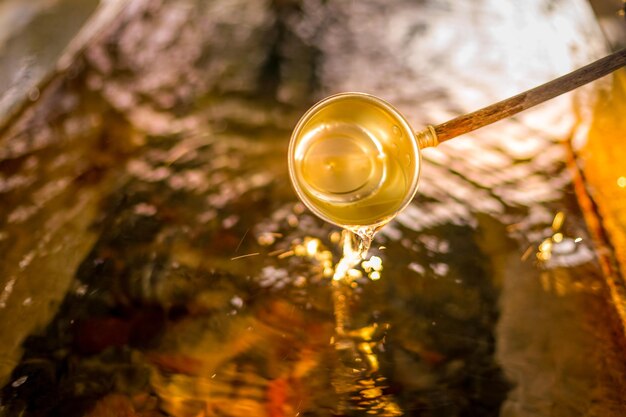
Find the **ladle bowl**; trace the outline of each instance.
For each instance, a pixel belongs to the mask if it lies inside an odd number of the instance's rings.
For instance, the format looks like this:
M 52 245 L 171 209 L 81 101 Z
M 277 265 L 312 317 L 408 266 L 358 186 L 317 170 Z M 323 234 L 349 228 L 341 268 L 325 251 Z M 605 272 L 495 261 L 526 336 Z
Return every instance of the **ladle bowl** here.
M 421 163 L 419 134 L 414 133 L 406 119 L 392 106 L 380 98 L 364 93 L 351 92 L 334 95 L 319 102 L 306 112 L 295 127 L 291 138 L 288 161 L 291 178 L 296 192 L 306 206 L 317 215 L 328 222 L 347 228 L 362 226 L 381 227 L 407 206 L 416 194 Z

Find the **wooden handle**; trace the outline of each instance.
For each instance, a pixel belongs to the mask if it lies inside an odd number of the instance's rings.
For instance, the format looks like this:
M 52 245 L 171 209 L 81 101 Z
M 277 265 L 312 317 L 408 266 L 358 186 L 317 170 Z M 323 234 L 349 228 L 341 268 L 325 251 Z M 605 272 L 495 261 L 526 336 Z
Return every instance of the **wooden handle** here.
M 441 124 L 434 126 L 438 142 L 442 142 L 475 130 L 515 114 L 602 77 L 612 72 L 626 64 L 626 49 L 622 49 L 577 70 L 517 95 L 468 114 L 463 115 Z

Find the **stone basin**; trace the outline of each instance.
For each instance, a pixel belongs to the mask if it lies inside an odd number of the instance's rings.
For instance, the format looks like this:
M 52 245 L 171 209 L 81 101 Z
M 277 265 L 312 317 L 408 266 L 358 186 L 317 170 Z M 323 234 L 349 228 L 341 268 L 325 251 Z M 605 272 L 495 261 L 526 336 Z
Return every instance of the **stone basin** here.
M 286 158 L 289 135 L 299 116 L 318 99 L 344 90 L 372 93 L 396 105 L 416 128 L 446 120 L 554 78 L 605 54 L 606 42 L 590 4 L 582 0 L 566 2 L 531 0 L 521 5 L 490 0 L 468 2 L 292 1 L 179 1 L 33 2 L 31 8 L 6 0 L 0 7 L 11 24 L 0 37 L 0 284 L 0 415 L 171 416 L 413 415 L 434 416 L 622 416 L 625 405 L 624 326 L 624 192 L 626 180 L 620 142 L 626 129 L 620 116 L 626 102 L 623 73 L 464 137 L 425 151 L 418 197 L 376 236 L 370 255 L 378 257 L 358 270 L 350 284 L 333 284 L 328 272 L 339 259 L 338 230 L 307 212 L 290 186 Z

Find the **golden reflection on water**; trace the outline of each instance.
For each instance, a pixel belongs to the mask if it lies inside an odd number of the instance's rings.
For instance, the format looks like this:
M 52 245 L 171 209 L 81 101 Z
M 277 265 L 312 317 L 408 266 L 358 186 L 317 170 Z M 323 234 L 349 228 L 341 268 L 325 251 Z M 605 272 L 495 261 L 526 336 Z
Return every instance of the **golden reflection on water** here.
M 376 255 L 365 259 L 367 249 L 356 235 L 345 230 L 340 234 L 333 232 L 330 237 L 331 242 L 340 244 L 343 251 L 341 259 L 334 265 L 332 252 L 326 248 L 318 238 L 306 237 L 301 241 L 293 243 L 291 249 L 280 253 L 277 257 L 284 258 L 291 256 L 305 257 L 319 264 L 324 278 L 330 278 L 335 322 L 335 331 L 330 341 L 338 354 L 338 366 L 334 369 L 332 384 L 335 391 L 340 396 L 336 411 L 341 413 L 352 410 L 361 411 L 369 415 L 398 416 L 403 414 L 400 408 L 391 395 L 385 393 L 386 379 L 380 372 L 379 350 L 384 348 L 385 336 L 390 324 L 375 322 L 362 327 L 352 328 L 351 307 L 356 301 L 355 289 L 366 282 L 365 277 L 372 281 L 380 279 L 383 268 L 382 259 Z
M 362 244 L 354 234 L 348 231 L 343 231 L 342 236 L 343 255 L 336 268 L 332 283 L 335 320 L 335 347 L 340 354 L 340 365 L 335 372 L 334 386 L 337 392 L 349 393 L 348 397 L 343 396 L 338 410 L 347 409 L 360 410 L 372 415 L 397 416 L 403 414 L 392 396 L 384 393 L 386 378 L 380 374 L 380 366 L 377 352 L 384 344 L 384 337 L 389 324 L 375 322 L 366 326 L 353 329 L 350 322 L 350 304 L 354 295 L 354 288 L 358 286 L 357 279 L 362 278 L 364 272 L 373 281 L 379 279 L 382 268 L 382 259 L 376 256 L 363 260 L 365 255 Z M 361 269 L 357 269 L 360 262 Z
M 583 242 L 583 238 L 578 236 L 571 236 L 565 231 L 566 217 L 565 212 L 559 211 L 554 216 L 550 230 L 551 234 L 542 240 L 535 248 L 535 256 L 541 270 L 540 279 L 542 289 L 546 292 L 561 296 L 579 292 L 598 293 L 602 288 L 601 282 L 594 277 L 586 277 L 573 274 L 566 268 L 569 268 L 587 263 L 594 259 L 593 253 Z M 532 245 L 521 258 L 525 260 L 533 250 Z
M 545 239 L 539 244 L 538 249 L 536 256 L 539 261 L 548 261 L 552 258 L 553 246 L 561 244 L 564 242 L 564 237 L 560 230 L 563 225 L 565 217 L 565 213 L 558 211 L 553 220 L 551 228 L 553 232 L 551 236 Z
M 377 351 L 383 347 L 385 334 L 390 324 L 376 322 L 366 326 L 354 329 L 350 329 L 350 305 L 351 299 L 354 295 L 352 286 L 345 280 L 333 280 L 333 295 L 336 326 L 335 335 L 332 341 L 339 355 L 339 363 L 334 371 L 333 386 L 337 393 L 342 394 L 338 406 L 338 411 L 354 410 L 363 411 L 369 415 L 395 416 L 404 415 L 391 394 L 384 394 L 386 379 L 380 372 L 380 366 Z

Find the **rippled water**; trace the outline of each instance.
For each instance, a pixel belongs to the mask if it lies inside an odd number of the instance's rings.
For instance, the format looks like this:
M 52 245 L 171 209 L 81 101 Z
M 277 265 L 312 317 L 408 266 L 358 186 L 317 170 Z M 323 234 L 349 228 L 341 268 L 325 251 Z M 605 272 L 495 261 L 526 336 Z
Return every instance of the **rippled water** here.
M 188 2 L 137 1 L 26 109 L 3 130 L 0 139 L 0 273 L 0 330 L 5 336 L 0 356 L 2 388 L 0 413 L 7 416 L 74 415 L 182 416 L 401 415 L 440 416 L 621 415 L 624 391 L 621 334 L 565 165 L 566 147 L 559 141 L 573 124 L 568 101 L 560 101 L 488 132 L 426 153 L 419 198 L 377 236 L 370 252 L 375 257 L 344 283 L 331 280 L 340 252 L 338 231 L 306 211 L 290 187 L 285 159 L 291 126 L 320 93 L 361 86 L 396 99 L 418 121 L 435 121 L 473 104 L 472 93 L 494 98 L 499 88 L 486 89 L 482 76 L 453 84 L 438 77 L 455 69 L 455 57 L 446 62 L 428 42 L 454 42 L 442 35 L 442 25 L 468 18 L 478 29 L 491 18 L 501 30 L 521 13 L 485 0 L 471 5 L 358 2 L 350 5 L 339 2 Z M 547 2 L 535 1 L 526 16 L 543 16 L 549 29 L 555 16 L 568 16 L 572 28 L 584 27 L 593 40 L 585 7 L 540 9 Z M 488 68 L 495 58 L 473 52 L 488 34 L 479 31 L 459 49 Z M 413 65 L 417 51 L 429 56 L 442 72 Z M 366 69 L 357 62 L 382 62 Z M 393 78 L 377 76 L 392 67 Z M 559 69 L 546 65 L 544 76 Z

